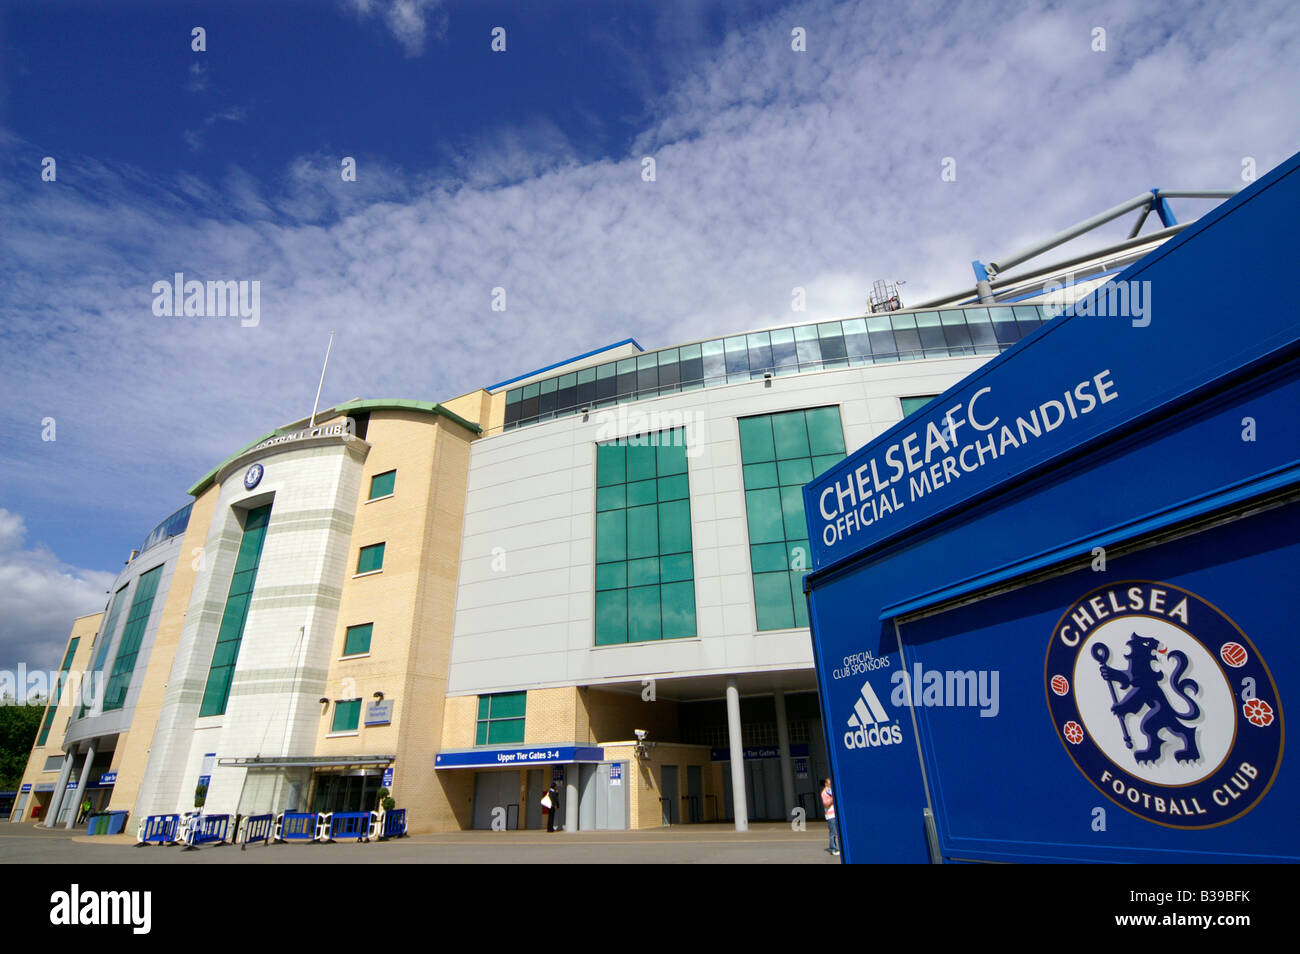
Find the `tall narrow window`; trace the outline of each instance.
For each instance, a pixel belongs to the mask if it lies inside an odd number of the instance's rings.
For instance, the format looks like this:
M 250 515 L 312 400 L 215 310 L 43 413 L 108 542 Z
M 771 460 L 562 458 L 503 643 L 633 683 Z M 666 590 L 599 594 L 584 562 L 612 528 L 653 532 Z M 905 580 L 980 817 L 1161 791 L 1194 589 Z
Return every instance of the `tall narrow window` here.
M 162 565 L 141 575 L 138 580 L 111 674 L 106 683 L 103 711 L 119 710 L 123 707 L 161 576 Z
M 677 429 L 597 445 L 595 642 L 596 646 L 693 636 L 697 635 L 688 475 L 684 429 Z
M 238 656 L 272 506 L 267 505 L 247 512 L 244 522 L 244 529 L 213 656 L 200 710 L 200 716 L 220 715 L 225 713 L 235 666 Z
M 846 455 L 838 407 L 827 407 L 740 419 L 739 424 L 757 628 L 761 631 L 808 626 L 806 601 L 802 591 L 802 576 L 811 568 L 801 487 Z
M 98 674 L 102 674 L 106 663 L 107 654 L 112 644 L 120 612 L 125 600 L 127 586 L 123 585 L 113 597 L 106 622 L 97 635 L 94 650 L 94 657 L 89 678 L 95 679 Z M 88 701 L 84 701 L 75 718 L 83 718 L 89 707 Z
M 78 646 L 80 637 L 76 637 L 71 640 L 60 668 L 60 677 L 53 689 L 44 720 L 36 743 L 37 747 L 45 745 L 58 707 L 64 682 L 64 676 L 69 670 Z

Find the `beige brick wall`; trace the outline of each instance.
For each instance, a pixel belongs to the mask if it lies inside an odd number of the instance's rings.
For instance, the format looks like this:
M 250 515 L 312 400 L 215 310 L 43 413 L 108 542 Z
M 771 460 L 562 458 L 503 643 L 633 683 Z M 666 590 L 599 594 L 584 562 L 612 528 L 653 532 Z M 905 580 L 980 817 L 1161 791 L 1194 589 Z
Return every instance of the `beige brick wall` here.
M 604 746 L 605 761 L 625 761 L 629 763 L 624 783 L 630 785 L 629 824 L 630 828 L 645 828 L 662 827 L 662 770 L 665 765 L 678 767 L 678 815 L 684 824 L 688 816 L 685 804 L 679 797 L 687 793 L 687 765 L 697 765 L 702 767 L 702 793 L 701 804 L 704 819 L 712 821 L 722 812 L 723 794 L 719 782 L 720 776 L 711 761 L 709 747 L 683 744 L 663 744 L 652 746 L 646 759 L 636 759 L 632 743 Z
M 645 729 L 650 740 L 662 740 L 678 738 L 678 723 L 677 704 L 669 700 L 651 701 L 644 699 L 641 692 L 622 692 L 587 687 L 579 691 L 586 704 L 587 737 L 584 741 L 594 744 L 635 739 L 634 729 Z
M 372 448 L 364 464 L 348 568 L 355 569 L 359 547 L 385 542 L 382 573 L 360 577 L 345 576 L 326 692 L 330 699 L 361 698 L 362 722 L 355 734 L 331 734 L 333 706 L 322 717 L 316 745 L 317 755 L 395 755 L 393 797 L 408 813 L 408 829 L 414 833 L 468 827 L 473 786 L 449 773 L 434 773 L 434 756 L 443 739 L 443 714 L 470 444 L 473 435 L 444 417 L 411 411 L 373 411 L 365 438 Z M 369 655 L 341 658 L 348 626 L 373 623 Z M 394 703 L 391 725 L 365 727 L 363 712 L 377 690 Z M 393 496 L 369 501 L 371 477 L 396 469 Z
M 525 723 L 525 745 L 573 742 L 583 743 L 590 740 L 578 736 L 578 726 L 577 713 L 581 703 L 578 690 L 573 686 L 547 689 L 530 690 L 527 695 L 527 705 Z
M 32 747 L 20 784 L 33 785 L 44 782 L 58 782 L 58 771 L 43 772 L 46 760 L 51 756 L 63 756 L 62 741 L 70 719 L 80 705 L 80 696 L 73 692 L 74 686 L 69 685 L 61 695 L 45 745 Z M 73 638 L 80 642 L 69 665 L 69 671 L 87 672 L 92 659 L 93 639 L 104 618 L 104 612 L 76 618 L 58 662 L 62 661 Z M 50 794 L 43 794 L 40 800 L 32 791 L 26 803 L 21 821 L 30 821 L 32 805 L 43 803 L 48 806 Z M 39 725 L 43 725 L 47 710 L 43 708 Z

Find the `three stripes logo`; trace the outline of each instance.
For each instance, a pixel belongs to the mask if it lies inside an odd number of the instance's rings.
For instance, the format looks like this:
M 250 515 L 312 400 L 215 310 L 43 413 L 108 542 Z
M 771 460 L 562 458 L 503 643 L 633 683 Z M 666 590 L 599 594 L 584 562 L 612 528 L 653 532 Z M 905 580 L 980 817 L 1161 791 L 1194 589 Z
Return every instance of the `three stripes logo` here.
M 844 744 L 847 749 L 860 749 L 902 743 L 901 728 L 897 722 L 890 718 L 870 682 L 864 682 L 853 708 L 853 713 L 847 721 L 848 729 L 844 734 Z

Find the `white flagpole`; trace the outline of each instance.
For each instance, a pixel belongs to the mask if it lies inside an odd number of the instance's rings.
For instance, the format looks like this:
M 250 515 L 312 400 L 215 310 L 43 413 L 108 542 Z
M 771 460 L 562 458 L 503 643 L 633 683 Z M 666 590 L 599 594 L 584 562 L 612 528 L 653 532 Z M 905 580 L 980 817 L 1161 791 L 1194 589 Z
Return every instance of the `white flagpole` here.
M 331 331 L 329 342 L 322 370 L 312 414 L 309 426 L 314 427 L 315 423 L 315 417 L 318 409 L 319 399 L 323 386 L 323 382 L 335 332 Z

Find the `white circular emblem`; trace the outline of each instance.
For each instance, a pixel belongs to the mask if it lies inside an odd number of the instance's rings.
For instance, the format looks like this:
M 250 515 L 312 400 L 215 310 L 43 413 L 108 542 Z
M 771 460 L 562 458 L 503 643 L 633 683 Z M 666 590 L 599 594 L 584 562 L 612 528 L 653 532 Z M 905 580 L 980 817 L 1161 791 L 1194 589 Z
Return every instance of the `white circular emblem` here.
M 264 472 L 264 468 L 259 462 L 249 467 L 244 478 L 244 485 L 247 490 L 251 490 L 255 488 L 262 478 Z
M 1232 746 L 1236 726 L 1234 697 L 1221 669 L 1207 648 L 1175 624 L 1153 616 L 1130 615 L 1106 623 L 1094 630 L 1078 652 L 1074 677 L 1077 704 L 1088 734 L 1109 760 L 1141 779 L 1166 786 L 1188 785 L 1210 776 L 1221 766 Z M 1152 718 L 1144 726 L 1139 719 L 1119 720 L 1111 709 L 1118 701 L 1109 694 L 1110 684 L 1098 677 L 1099 661 L 1103 655 L 1115 670 L 1151 666 L 1159 676 L 1152 688 L 1164 691 L 1156 706 L 1167 705 L 1169 718 Z M 1142 632 L 1135 640 L 1135 629 Z

